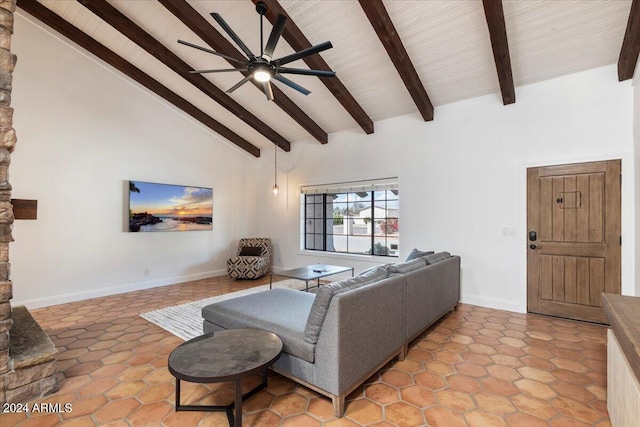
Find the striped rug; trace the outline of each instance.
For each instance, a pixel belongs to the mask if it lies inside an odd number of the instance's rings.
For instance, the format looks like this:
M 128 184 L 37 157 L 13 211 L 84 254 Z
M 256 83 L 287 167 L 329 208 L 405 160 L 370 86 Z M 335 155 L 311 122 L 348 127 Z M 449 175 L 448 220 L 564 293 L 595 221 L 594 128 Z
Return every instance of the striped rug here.
M 203 319 L 201 315 L 202 308 L 212 303 L 263 291 L 270 289 L 268 284 L 216 296 L 183 304 L 164 308 L 140 314 L 142 318 L 166 330 L 182 339 L 187 340 L 203 334 Z M 290 279 L 277 282 L 273 284 L 274 288 L 304 289 L 305 282 L 298 280 Z

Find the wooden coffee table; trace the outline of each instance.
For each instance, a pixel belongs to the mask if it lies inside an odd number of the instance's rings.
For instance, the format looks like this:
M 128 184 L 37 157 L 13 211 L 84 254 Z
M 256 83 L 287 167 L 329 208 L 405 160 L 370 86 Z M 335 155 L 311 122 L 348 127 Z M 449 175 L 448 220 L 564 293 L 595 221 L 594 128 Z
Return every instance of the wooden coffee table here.
M 354 275 L 354 267 L 345 267 L 322 264 L 314 264 L 308 266 L 292 269 L 270 274 L 270 290 L 272 287 L 272 279 L 274 275 L 302 280 L 306 283 L 305 289 L 307 292 L 309 288 L 308 283 L 313 280 L 317 280 L 317 286 L 320 287 L 320 278 L 329 276 L 345 272 L 351 271 L 352 278 Z
M 168 369 L 176 379 L 175 411 L 226 411 L 230 426 L 240 427 L 242 423 L 242 402 L 267 386 L 267 370 L 279 357 L 282 351 L 283 345 L 279 337 L 270 332 L 253 329 L 232 329 L 208 333 L 185 342 L 172 351 L 168 360 Z M 213 383 L 235 381 L 235 402 L 227 406 L 210 405 L 181 405 L 180 400 L 180 380 L 198 383 Z M 243 395 L 241 380 L 257 372 L 262 372 L 263 378 L 261 384 Z

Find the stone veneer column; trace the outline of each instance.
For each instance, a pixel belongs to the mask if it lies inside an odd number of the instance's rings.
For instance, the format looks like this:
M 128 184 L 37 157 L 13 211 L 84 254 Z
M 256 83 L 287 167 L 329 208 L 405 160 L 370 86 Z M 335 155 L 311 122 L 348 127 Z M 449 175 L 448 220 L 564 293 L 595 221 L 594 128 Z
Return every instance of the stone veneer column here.
M 7 376 L 13 369 L 9 353 L 9 332 L 13 324 L 12 312 L 9 300 L 12 298 L 12 283 L 9 279 L 9 243 L 13 241 L 11 230 L 14 219 L 11 201 L 11 186 L 8 181 L 8 171 L 10 160 L 10 154 L 14 149 L 16 141 L 15 131 L 13 127 L 13 110 L 10 106 L 11 100 L 12 74 L 16 61 L 16 56 L 11 53 L 11 39 L 13 31 L 14 13 L 16 5 L 16 0 L 0 0 L 0 402 L 6 402 L 5 392 Z

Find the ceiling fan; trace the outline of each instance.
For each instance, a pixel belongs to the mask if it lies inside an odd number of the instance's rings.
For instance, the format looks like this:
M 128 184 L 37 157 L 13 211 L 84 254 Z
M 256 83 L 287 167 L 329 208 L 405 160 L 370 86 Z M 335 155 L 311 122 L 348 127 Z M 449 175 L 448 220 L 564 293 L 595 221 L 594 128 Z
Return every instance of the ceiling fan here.
M 255 55 L 251 51 L 218 13 L 211 13 L 211 15 L 245 54 L 248 60 L 242 60 L 181 40 L 177 42 L 221 57 L 242 65 L 238 68 L 207 70 L 195 70 L 190 72 L 199 74 L 237 71 L 249 73 L 246 77 L 225 92 L 231 93 L 252 79 L 258 83 L 262 83 L 262 88 L 268 100 L 273 100 L 273 93 L 270 79 L 274 79 L 308 96 L 310 91 L 285 77 L 281 74 L 291 74 L 308 75 L 322 77 L 335 77 L 335 71 L 315 70 L 284 67 L 282 66 L 294 61 L 323 51 L 332 48 L 332 43 L 328 41 L 302 50 L 278 59 L 272 58 L 277 43 L 284 29 L 287 19 L 284 15 L 278 14 L 267 42 L 266 47 L 263 43 L 263 20 L 268 6 L 263 2 L 257 2 L 256 10 L 260 16 L 260 56 Z

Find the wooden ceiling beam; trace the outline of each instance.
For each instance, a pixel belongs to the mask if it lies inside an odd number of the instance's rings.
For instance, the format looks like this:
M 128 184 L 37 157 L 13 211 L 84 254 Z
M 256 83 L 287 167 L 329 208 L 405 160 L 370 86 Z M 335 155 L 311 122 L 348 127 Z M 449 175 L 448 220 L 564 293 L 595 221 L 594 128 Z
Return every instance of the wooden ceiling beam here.
M 191 116 L 212 130 L 254 156 L 260 158 L 260 149 L 215 120 L 183 98 L 173 92 L 147 74 L 118 55 L 35 0 L 18 0 L 17 6 L 57 32 L 126 75 Z
M 638 59 L 640 52 L 640 0 L 633 0 L 630 11 L 625 34 L 623 40 L 618 62 L 618 74 L 619 82 L 633 78 Z
M 200 14 L 184 0 L 157 0 L 167 9 L 213 49 L 228 56 L 241 60 L 247 60 L 238 49 L 237 49 Z M 328 141 L 328 134 L 297 105 L 280 90 L 276 85 L 272 85 L 273 94 L 275 103 L 311 135 L 321 143 L 325 145 Z M 259 90 L 262 95 L 263 93 L 262 85 L 258 85 L 253 79 L 251 81 Z M 234 68 L 238 65 L 232 61 L 227 60 Z M 247 77 L 250 73 L 246 71 L 241 73 Z
M 363 130 L 367 134 L 371 134 L 375 131 L 373 122 L 364 110 L 351 94 L 338 77 L 318 77 L 322 82 Z M 312 45 L 292 19 L 282 7 L 277 0 L 261 0 L 266 3 L 268 8 L 265 17 L 273 24 L 278 13 L 288 17 L 282 36 L 286 41 L 296 52 L 311 47 Z M 330 67 L 318 53 L 301 59 L 312 69 L 324 70 L 331 71 Z M 255 5 L 260 0 L 252 0 Z
M 213 84 L 206 78 L 199 74 L 189 73 L 194 69 L 136 24 L 106 1 L 102 0 L 76 0 L 81 4 L 157 59 L 236 116 L 285 151 L 290 151 L 290 142 L 275 131 Z
M 360 5 L 388 54 L 424 120 L 429 121 L 433 120 L 434 114 L 434 108 L 414 66 L 413 65 L 384 5 L 382 0 L 359 0 Z
M 496 67 L 504 105 L 515 103 L 516 99 L 508 43 L 502 0 L 483 0 L 483 4 L 491 42 Z

